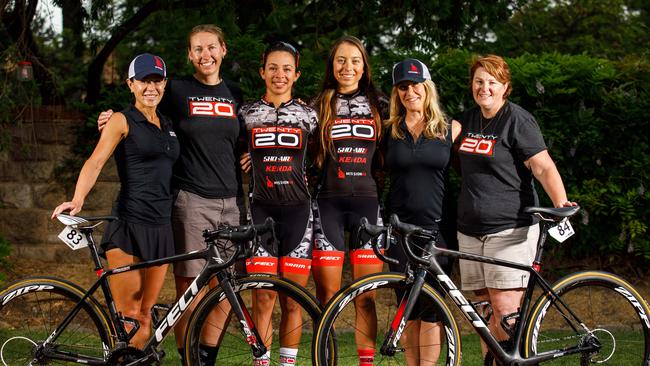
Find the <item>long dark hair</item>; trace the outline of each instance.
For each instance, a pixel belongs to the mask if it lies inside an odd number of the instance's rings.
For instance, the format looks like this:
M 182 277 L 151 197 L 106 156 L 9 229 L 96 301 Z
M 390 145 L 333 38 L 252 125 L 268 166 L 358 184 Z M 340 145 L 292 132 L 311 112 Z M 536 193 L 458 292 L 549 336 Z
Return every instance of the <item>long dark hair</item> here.
M 359 90 L 366 94 L 370 102 L 371 111 L 374 118 L 378 139 L 381 131 L 381 121 L 379 100 L 380 94 L 372 80 L 372 73 L 367 52 L 361 41 L 357 38 L 353 36 L 342 36 L 332 45 L 326 66 L 326 70 L 321 91 L 317 97 L 314 104 L 318 109 L 319 113 L 320 129 L 320 144 L 319 152 L 316 159 L 316 165 L 320 167 L 325 160 L 326 154 L 334 155 L 333 143 L 329 137 L 335 116 L 336 102 L 335 93 L 338 86 L 338 83 L 334 75 L 333 65 L 336 52 L 343 43 L 348 43 L 358 48 L 362 55 L 364 66 L 363 74 L 359 82 Z

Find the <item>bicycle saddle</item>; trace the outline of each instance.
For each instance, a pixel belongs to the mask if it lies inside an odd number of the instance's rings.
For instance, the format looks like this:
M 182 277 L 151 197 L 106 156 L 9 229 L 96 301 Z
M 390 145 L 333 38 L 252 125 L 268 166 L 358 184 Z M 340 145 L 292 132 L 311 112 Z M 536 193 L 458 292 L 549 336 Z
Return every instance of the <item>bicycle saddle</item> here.
M 577 213 L 581 208 L 578 206 L 572 206 L 570 207 L 553 208 L 543 207 L 528 207 L 524 208 L 524 213 L 535 214 L 547 214 L 553 216 L 557 218 L 563 218 L 570 217 Z

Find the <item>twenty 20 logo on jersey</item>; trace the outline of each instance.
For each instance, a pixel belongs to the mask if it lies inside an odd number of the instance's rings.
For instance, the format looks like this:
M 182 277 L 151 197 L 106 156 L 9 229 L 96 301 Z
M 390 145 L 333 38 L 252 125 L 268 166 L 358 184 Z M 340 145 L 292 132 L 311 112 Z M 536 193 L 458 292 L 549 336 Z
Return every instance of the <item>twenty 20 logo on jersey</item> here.
M 493 156 L 494 150 L 495 145 L 497 140 L 494 138 L 487 138 L 483 136 L 479 136 L 473 137 L 467 136 L 463 138 L 463 139 L 458 150 L 468 153 L 472 154 L 489 156 Z
M 234 104 L 220 101 L 189 101 L 190 111 L 189 116 L 197 116 L 220 117 L 228 117 L 233 118 L 236 116 Z
M 349 138 L 367 140 L 375 140 L 375 124 L 373 119 L 336 119 L 331 130 L 331 136 L 332 140 L 345 139 Z
M 252 129 L 251 133 L 252 147 L 255 148 L 277 148 L 302 149 L 302 131 L 300 128 L 280 127 L 258 127 Z

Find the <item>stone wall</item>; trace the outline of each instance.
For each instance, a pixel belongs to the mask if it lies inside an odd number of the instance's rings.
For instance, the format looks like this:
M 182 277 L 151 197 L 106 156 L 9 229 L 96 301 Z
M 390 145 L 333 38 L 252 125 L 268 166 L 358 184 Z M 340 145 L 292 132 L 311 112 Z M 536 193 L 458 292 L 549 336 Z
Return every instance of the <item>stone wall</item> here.
M 74 129 L 84 123 L 85 117 L 74 111 L 66 110 L 58 106 L 45 106 L 37 108 L 28 108 L 20 112 L 17 124 L 4 131 L 0 135 L 9 137 L 9 142 L 0 152 L 0 231 L 13 247 L 13 256 L 35 258 L 53 261 L 87 261 L 88 255 L 86 251 L 73 252 L 56 237 L 63 227 L 59 222 L 50 220 L 51 211 L 61 202 L 71 199 L 74 191 L 74 182 L 63 183 L 54 176 L 55 168 L 62 167 L 65 159 L 80 159 L 70 150 L 77 139 Z M 87 198 L 81 215 L 108 214 L 119 185 L 113 160 L 111 158 L 101 173 L 96 185 Z M 78 172 L 70 172 L 75 178 Z

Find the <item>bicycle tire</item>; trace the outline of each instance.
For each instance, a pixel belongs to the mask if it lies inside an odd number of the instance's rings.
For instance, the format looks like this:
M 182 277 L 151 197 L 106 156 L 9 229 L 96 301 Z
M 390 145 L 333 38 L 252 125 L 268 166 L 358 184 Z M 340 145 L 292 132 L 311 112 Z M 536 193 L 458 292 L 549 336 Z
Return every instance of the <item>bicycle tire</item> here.
M 359 361 L 356 348 L 355 333 L 357 319 L 353 300 L 361 294 L 374 292 L 377 317 L 377 328 L 375 344 L 375 364 L 390 365 L 406 365 L 405 354 L 400 352 L 392 356 L 384 356 L 379 351 L 387 330 L 390 326 L 398 309 L 395 290 L 405 291 L 412 285 L 404 274 L 398 273 L 380 273 L 363 277 L 339 291 L 331 300 L 323 311 L 323 315 L 319 324 L 314 342 L 313 365 L 320 366 L 329 363 L 339 366 L 348 365 L 357 365 Z M 425 298 L 430 301 L 441 325 L 439 344 L 431 344 L 439 349 L 439 357 L 420 348 L 420 359 L 426 359 L 438 365 L 447 365 L 458 366 L 461 362 L 461 339 L 457 324 L 449 308 L 441 295 L 425 282 L 420 298 Z M 334 342 L 338 347 L 332 360 L 326 346 L 331 338 L 335 338 Z M 336 333 L 332 333 L 332 329 L 336 329 Z M 407 322 L 406 329 L 410 326 Z
M 278 295 L 283 294 L 292 299 L 302 308 L 303 322 L 300 328 L 302 333 L 299 344 L 291 347 L 299 349 L 297 364 L 309 364 L 311 357 L 311 339 L 316 325 L 321 316 L 321 308 L 315 297 L 297 284 L 289 280 L 272 275 L 251 275 L 233 280 L 233 288 L 241 297 L 248 312 L 252 314 L 252 294 L 255 289 L 261 289 L 275 291 Z M 223 326 L 217 326 L 206 321 L 213 309 L 219 309 L 220 304 L 228 303 L 223 290 L 220 285 L 208 292 L 194 310 L 188 323 L 187 333 L 185 339 L 185 358 L 190 366 L 199 365 L 199 345 L 202 332 L 209 327 L 215 327 L 223 329 Z M 236 317 L 231 316 L 219 345 L 216 364 L 235 365 L 243 365 L 250 366 L 253 361 L 253 355 Z M 259 330 L 269 326 L 273 329 L 271 343 L 271 365 L 279 363 L 279 336 L 280 308 L 279 301 L 276 299 L 272 319 L 272 324 L 254 324 Z
M 586 271 L 569 275 L 553 285 L 553 289 L 558 295 L 597 338 L 602 347 L 598 353 L 590 355 L 576 354 L 545 362 L 544 365 L 585 365 L 595 363 L 610 365 L 650 365 L 650 310 L 645 300 L 629 283 L 617 276 L 609 273 L 597 271 Z M 586 331 L 578 325 L 574 331 L 554 304 L 558 301 L 550 294 L 543 294 L 534 304 L 525 330 L 524 347 L 525 357 L 577 345 L 579 339 L 588 339 Z
M 56 277 L 35 277 L 17 281 L 0 292 L 0 365 L 13 366 L 31 364 L 35 357 L 39 364 L 49 363 L 48 352 L 35 356 L 35 345 L 43 343 L 46 339 L 83 297 L 86 292 L 74 283 Z M 111 322 L 97 301 L 89 297 L 69 324 L 50 345 L 50 349 L 67 352 L 73 357 L 90 358 L 103 361 L 114 344 Z

